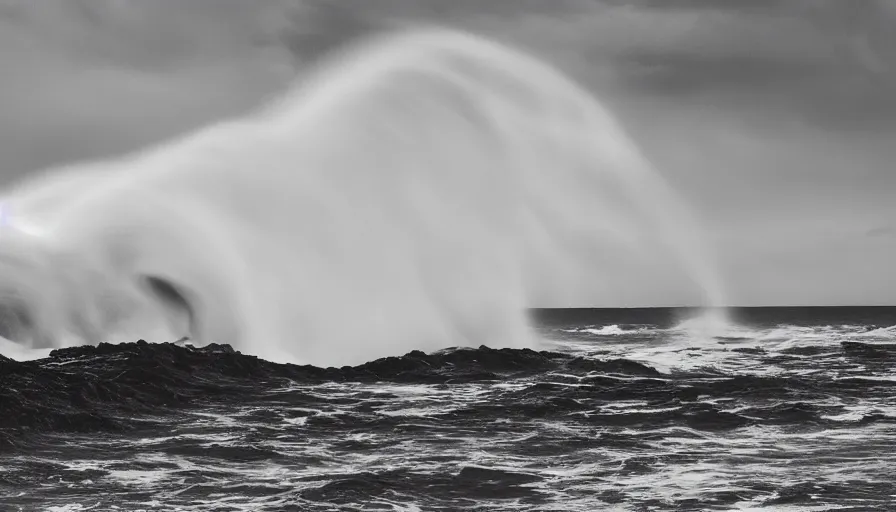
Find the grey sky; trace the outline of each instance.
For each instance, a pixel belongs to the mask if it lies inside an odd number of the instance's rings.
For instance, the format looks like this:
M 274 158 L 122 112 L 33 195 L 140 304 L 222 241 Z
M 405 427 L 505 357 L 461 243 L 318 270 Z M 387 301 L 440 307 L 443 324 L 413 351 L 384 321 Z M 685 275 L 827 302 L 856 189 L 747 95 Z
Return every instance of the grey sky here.
M 239 114 L 281 90 L 317 56 L 362 33 L 420 20 L 455 24 L 524 46 L 560 67 L 595 91 L 619 116 L 650 157 L 704 219 L 734 304 L 896 304 L 896 201 L 896 86 L 896 0 L 179 0 L 175 2 L 136 0 L 0 0 L 0 179 L 4 182 L 53 164 L 120 153 L 168 138 L 214 119 Z M 645 283 L 635 283 L 630 303 L 674 303 L 683 299 L 670 289 L 651 295 Z

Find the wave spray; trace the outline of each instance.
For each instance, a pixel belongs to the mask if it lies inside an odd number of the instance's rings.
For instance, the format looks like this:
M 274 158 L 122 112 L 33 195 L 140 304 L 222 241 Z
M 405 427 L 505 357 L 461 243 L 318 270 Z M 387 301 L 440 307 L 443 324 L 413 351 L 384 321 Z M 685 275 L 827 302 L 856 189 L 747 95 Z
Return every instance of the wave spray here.
M 210 126 L 176 141 L 113 161 L 79 165 L 43 174 L 7 192 L 0 235 L 0 297 L 5 337 L 36 347 L 129 340 L 170 341 L 186 334 L 199 343 L 217 341 L 268 359 L 332 365 L 358 363 L 375 357 L 455 346 L 529 347 L 537 344 L 526 317 L 537 288 L 556 269 L 587 268 L 608 240 L 643 251 L 643 239 L 655 239 L 675 248 L 681 265 L 704 290 L 707 305 L 721 305 L 721 292 L 687 212 L 611 116 L 591 95 L 550 67 L 525 54 L 473 35 L 438 28 L 378 37 L 327 61 L 290 93 L 251 116 Z

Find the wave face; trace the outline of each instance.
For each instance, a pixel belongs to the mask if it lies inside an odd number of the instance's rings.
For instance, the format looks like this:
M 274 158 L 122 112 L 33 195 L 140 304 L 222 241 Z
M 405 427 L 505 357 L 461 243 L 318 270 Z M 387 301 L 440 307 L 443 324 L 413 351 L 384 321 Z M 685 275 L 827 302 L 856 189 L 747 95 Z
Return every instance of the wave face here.
M 653 245 L 671 247 L 684 271 L 702 288 L 707 304 L 721 304 L 721 292 L 687 212 L 606 110 L 594 98 L 552 68 L 523 53 L 471 35 L 445 30 L 422 30 L 375 39 L 330 60 L 291 93 L 249 117 L 214 125 L 174 142 L 114 161 L 74 166 L 24 184 L 7 194 L 1 237 L 11 243 L 1 243 L 3 296 L 14 312 L 3 335 L 39 348 L 140 338 L 161 342 L 188 335 L 198 343 L 220 342 L 271 360 L 332 364 L 355 363 L 390 354 L 455 346 L 530 347 L 536 343 L 525 312 L 547 276 L 562 269 L 556 278 L 566 290 L 582 286 L 574 269 L 591 269 L 608 243 L 642 252 Z

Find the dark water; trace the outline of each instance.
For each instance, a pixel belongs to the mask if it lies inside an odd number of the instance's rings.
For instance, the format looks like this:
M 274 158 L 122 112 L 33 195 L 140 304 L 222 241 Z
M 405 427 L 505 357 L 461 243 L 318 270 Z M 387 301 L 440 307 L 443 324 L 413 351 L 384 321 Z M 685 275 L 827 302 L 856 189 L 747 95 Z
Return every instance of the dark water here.
M 689 311 L 668 309 L 535 311 L 550 351 L 463 349 L 382 359 L 358 367 L 330 369 L 273 364 L 217 346 L 197 348 L 137 343 L 59 350 L 46 359 L 29 362 L 0 361 L 0 510 L 723 510 L 896 510 L 896 308 L 770 308 L 736 310 L 732 326 L 684 321 Z

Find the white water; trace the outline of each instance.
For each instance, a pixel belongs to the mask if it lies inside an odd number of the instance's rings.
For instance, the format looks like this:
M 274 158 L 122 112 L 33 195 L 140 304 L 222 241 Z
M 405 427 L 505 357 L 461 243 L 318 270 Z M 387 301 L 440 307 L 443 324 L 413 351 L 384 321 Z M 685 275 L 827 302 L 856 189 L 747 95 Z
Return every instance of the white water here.
M 539 284 L 554 274 L 563 287 L 581 286 L 581 272 L 599 264 L 601 252 L 613 243 L 637 253 L 661 245 L 672 247 L 680 259 L 668 272 L 687 272 L 704 289 L 707 305 L 721 305 L 721 292 L 689 214 L 605 109 L 592 96 L 548 66 L 520 52 L 472 35 L 442 30 L 423 30 L 368 41 L 323 65 L 313 76 L 274 104 L 252 116 L 212 126 L 174 142 L 110 162 L 84 164 L 46 174 L 7 193 L 0 243 L 1 286 L 9 310 L 18 311 L 20 328 L 6 331 L 25 345 L 50 346 L 141 338 L 165 342 L 187 334 L 199 342 L 218 341 L 269 359 L 328 364 L 358 363 L 379 356 L 462 345 L 531 346 L 536 343 L 525 315 Z M 181 299 L 149 284 L 148 276 L 175 288 Z

